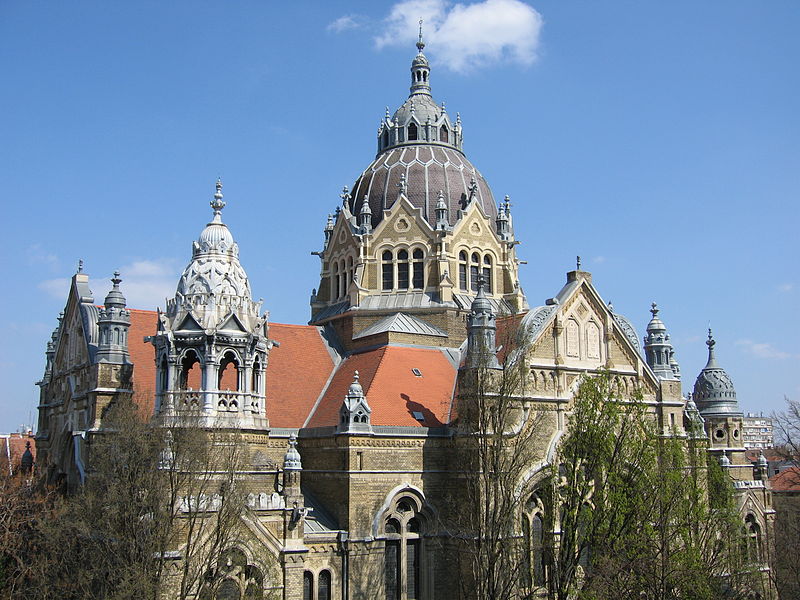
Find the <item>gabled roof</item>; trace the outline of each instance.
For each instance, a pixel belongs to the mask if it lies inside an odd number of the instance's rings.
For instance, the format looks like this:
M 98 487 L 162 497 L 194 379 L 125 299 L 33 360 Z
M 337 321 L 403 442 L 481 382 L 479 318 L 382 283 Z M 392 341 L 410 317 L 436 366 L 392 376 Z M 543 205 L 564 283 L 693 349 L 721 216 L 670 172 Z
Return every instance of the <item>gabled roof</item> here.
M 371 425 L 387 426 L 438 427 L 447 422 L 453 400 L 453 394 L 457 370 L 443 351 L 436 349 L 390 346 L 385 347 L 349 356 L 339 367 L 319 404 L 308 422 L 307 427 L 335 426 L 339 419 L 339 410 L 352 380 L 354 371 L 358 370 L 367 401 L 372 410 Z M 420 413 L 422 420 L 415 418 L 414 412 Z M 419 369 L 419 377 L 411 369 Z
M 281 344 L 270 349 L 266 378 L 266 396 L 267 416 L 272 427 L 301 428 L 322 393 L 336 365 L 333 357 L 321 334 L 321 329 L 314 326 L 271 323 L 269 327 L 269 337 Z
M 420 319 L 404 313 L 395 313 L 384 318 L 375 323 L 353 336 L 353 340 L 385 332 L 391 332 L 415 334 L 427 335 L 441 337 L 447 337 L 447 334 L 440 329 L 431 325 Z

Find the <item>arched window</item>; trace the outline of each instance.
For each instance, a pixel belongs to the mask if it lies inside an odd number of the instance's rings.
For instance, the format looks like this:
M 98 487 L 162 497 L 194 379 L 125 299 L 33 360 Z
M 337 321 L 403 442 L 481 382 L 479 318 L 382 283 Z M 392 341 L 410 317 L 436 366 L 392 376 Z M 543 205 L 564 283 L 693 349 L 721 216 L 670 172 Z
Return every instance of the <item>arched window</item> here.
M 572 357 L 579 357 L 579 327 L 577 322 L 572 319 L 567 320 L 566 333 L 566 355 Z
M 754 563 L 759 563 L 762 559 L 762 544 L 760 527 L 754 515 L 750 513 L 745 520 L 745 533 L 746 539 L 747 561 Z
M 591 321 L 586 324 L 586 344 L 587 358 L 594 359 L 600 359 L 600 330 L 598 326 L 595 322 Z
M 488 255 L 483 256 L 483 270 L 482 272 L 484 280 L 485 290 L 488 293 L 492 293 L 493 288 L 492 281 L 492 258 Z
M 339 264 L 337 261 L 333 266 L 333 273 L 332 277 L 333 285 L 333 293 L 332 300 L 337 300 L 340 296 L 340 291 L 339 268 Z
M 224 354 L 220 363 L 218 378 L 218 390 L 239 391 L 239 366 L 237 357 L 233 352 L 229 351 Z
M 197 353 L 193 350 L 188 350 L 184 356 L 182 361 L 181 368 L 180 386 L 182 390 L 190 389 L 197 390 L 201 389 L 202 385 L 202 378 L 200 362 Z
M 166 355 L 162 355 L 160 362 L 158 377 L 158 392 L 165 392 L 168 388 L 168 364 Z
M 260 394 L 261 380 L 262 375 L 261 372 L 261 362 L 259 357 L 256 357 L 253 363 L 251 381 L 251 392 L 255 394 Z
M 303 600 L 314 600 L 313 595 L 313 575 L 310 571 L 305 571 L 303 575 Z
M 480 268 L 481 264 L 479 255 L 476 253 L 472 253 L 471 257 L 470 272 L 470 276 L 471 290 L 476 293 L 478 289 L 478 279 L 480 272 Z
M 400 250 L 397 254 L 397 285 L 398 289 L 409 289 L 409 256 L 407 250 Z
M 412 122 L 408 126 L 408 139 L 409 141 L 413 141 L 418 139 L 418 129 L 416 124 Z
M 523 556 L 523 565 L 525 570 L 523 574 L 524 583 L 529 587 L 542 587 L 546 585 L 546 569 L 544 535 L 544 504 L 538 495 L 534 493 L 525 505 L 522 526 L 524 539 Z
M 421 537 L 423 518 L 419 511 L 418 503 L 413 498 L 402 498 L 397 501 L 384 522 L 385 546 L 384 581 L 386 599 L 404 598 L 411 600 L 420 598 L 422 563 L 424 559 Z
M 449 139 L 449 133 L 447 128 L 446 125 L 442 125 L 440 129 L 439 137 L 440 141 L 447 143 L 448 143 Z
M 414 250 L 412 256 L 413 256 L 412 283 L 414 289 L 424 289 L 424 264 L 423 259 L 424 255 L 422 250 L 418 248 Z
M 318 579 L 318 591 L 317 600 L 331 600 L 331 573 L 327 569 L 320 572 Z
M 466 252 L 462 251 L 459 254 L 459 285 L 460 289 L 466 291 L 468 290 L 467 275 L 467 256 Z
M 340 280 L 340 297 L 346 296 L 348 285 L 347 272 L 346 270 L 345 261 L 341 259 L 340 264 L 339 272 Z
M 392 259 L 392 253 L 387 250 L 382 253 L 382 290 L 392 290 L 394 286 L 394 271 Z
M 349 288 L 350 284 L 354 279 L 354 262 L 352 257 L 348 258 L 347 281 L 347 288 Z
M 389 134 L 388 129 L 384 131 L 383 136 L 383 140 L 382 145 L 385 149 L 389 144 Z

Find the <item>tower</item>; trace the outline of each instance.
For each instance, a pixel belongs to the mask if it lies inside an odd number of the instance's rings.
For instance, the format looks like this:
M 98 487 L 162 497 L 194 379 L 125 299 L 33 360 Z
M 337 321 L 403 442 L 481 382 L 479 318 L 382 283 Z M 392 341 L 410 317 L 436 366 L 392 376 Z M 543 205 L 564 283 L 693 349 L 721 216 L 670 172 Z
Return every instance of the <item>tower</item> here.
M 653 302 L 650 310 L 652 317 L 647 326 L 647 334 L 644 338 L 644 346 L 645 356 L 648 364 L 659 379 L 664 380 L 680 380 L 680 370 L 674 355 L 675 353 L 666 326 L 658 316 L 659 311 L 657 304 Z
M 202 415 L 209 424 L 265 428 L 267 424 L 265 405 L 265 373 L 270 343 L 267 337 L 267 314 L 260 315 L 261 302 L 252 301 L 248 278 L 239 261 L 239 248 L 227 226 L 222 222 L 221 213 L 224 206 L 221 183 L 218 179 L 212 202 L 213 217 L 192 245 L 192 258 L 180 278 L 174 298 L 168 301 L 165 312 L 158 314 L 158 332 L 149 339 L 155 347 L 157 371 L 156 396 L 156 413 L 167 416 L 184 413 Z
M 130 326 L 130 313 L 126 308 L 126 300 L 120 290 L 119 285 L 122 281 L 119 276 L 120 274 L 117 270 L 111 280 L 113 286 L 105 298 L 104 307 L 100 309 L 97 323 L 99 331 L 99 341 L 96 355 L 98 362 L 122 364 L 130 362 L 128 348 L 128 333 Z
M 461 118 L 451 119 L 444 105 L 437 104 L 432 97 L 430 64 L 424 53 L 425 43 L 420 35 L 410 69 L 411 83 L 408 98 L 392 115 L 387 108 L 377 130 L 377 156 L 357 179 L 351 190 L 345 188 L 333 219 L 325 225 L 323 250 L 317 253 L 321 261 L 321 279 L 311 303 L 311 324 L 333 326 L 346 350 L 393 340 L 409 342 L 408 335 L 418 336 L 412 343 L 458 348 L 466 337 L 464 323 L 479 289 L 478 278 L 485 279 L 483 292 L 495 315 L 509 314 L 527 309 L 527 302 L 519 285 L 517 256 L 508 196 L 499 208 L 485 179 L 464 154 Z M 399 313 L 410 316 L 401 322 L 416 324 L 402 329 L 392 320 L 394 329 L 376 332 L 373 324 L 382 318 L 388 319 Z

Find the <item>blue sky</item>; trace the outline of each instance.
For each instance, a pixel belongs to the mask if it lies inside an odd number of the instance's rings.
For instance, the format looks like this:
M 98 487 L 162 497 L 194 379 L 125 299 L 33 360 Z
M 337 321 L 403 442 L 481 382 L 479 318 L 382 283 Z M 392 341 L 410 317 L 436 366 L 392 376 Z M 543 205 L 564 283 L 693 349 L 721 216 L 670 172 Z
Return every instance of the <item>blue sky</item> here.
M 131 306 L 152 309 L 172 293 L 195 237 L 207 221 L 214 180 L 221 175 L 227 204 L 224 216 L 239 243 L 256 299 L 262 296 L 274 322 L 307 322 L 309 293 L 318 283 L 318 258 L 325 218 L 374 155 L 376 126 L 387 105 L 393 110 L 407 97 L 416 19 L 425 16 L 434 97 L 463 118 L 466 154 L 488 180 L 497 198 L 510 194 L 522 260 L 521 281 L 532 306 L 557 293 L 579 253 L 600 292 L 643 333 L 654 299 L 671 333 L 687 391 L 706 360 L 705 331 L 710 321 L 717 337 L 717 358 L 732 376 L 743 410 L 771 412 L 782 407 L 784 395 L 800 398 L 798 227 L 800 180 L 800 35 L 800 2 L 586 2 L 495 0 L 457 4 L 434 0 L 404 2 L 287 2 L 5 2 L 0 5 L 0 56 L 3 86 L 0 96 L 0 168 L 6 229 L 1 272 L 5 292 L 0 297 L 0 372 L 5 387 L 0 405 L 0 431 L 35 420 L 45 345 L 67 296 L 67 281 L 83 257 L 98 303 L 106 295 L 112 271 L 120 267 Z

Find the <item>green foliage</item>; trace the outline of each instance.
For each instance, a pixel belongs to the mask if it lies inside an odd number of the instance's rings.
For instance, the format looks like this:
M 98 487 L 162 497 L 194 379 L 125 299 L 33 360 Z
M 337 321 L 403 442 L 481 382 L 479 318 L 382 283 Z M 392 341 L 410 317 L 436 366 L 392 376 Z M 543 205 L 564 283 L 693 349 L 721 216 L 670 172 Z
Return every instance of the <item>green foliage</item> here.
M 561 445 L 560 464 L 553 469 L 561 532 L 558 548 L 554 548 L 551 583 L 554 596 L 560 599 L 581 598 L 585 600 L 649 598 L 661 600 L 690 598 L 700 600 L 742 597 L 756 585 L 746 570 L 741 551 L 740 523 L 735 509 L 730 482 L 717 464 L 707 465 L 705 446 L 672 432 L 666 435 L 657 430 L 655 414 L 639 394 L 624 399 L 608 375 L 584 379 L 577 392 L 567 434 Z

